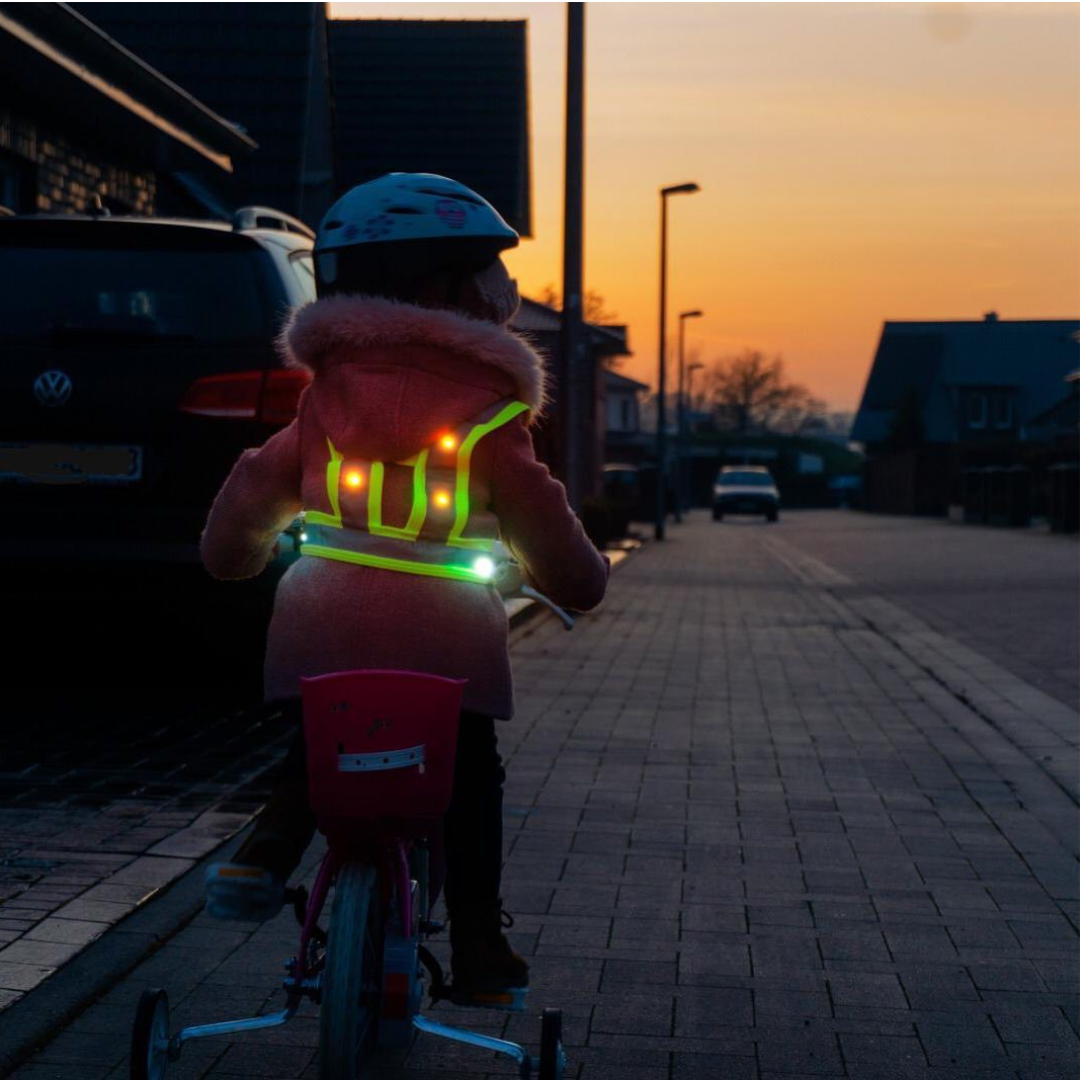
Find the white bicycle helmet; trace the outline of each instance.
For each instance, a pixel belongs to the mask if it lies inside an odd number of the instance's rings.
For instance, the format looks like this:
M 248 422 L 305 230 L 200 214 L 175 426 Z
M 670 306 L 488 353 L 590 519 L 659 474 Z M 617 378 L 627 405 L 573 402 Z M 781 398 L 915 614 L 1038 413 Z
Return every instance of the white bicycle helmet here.
M 390 173 L 378 179 L 356 186 L 332 205 L 319 226 L 314 248 L 316 256 L 364 245 L 450 239 L 488 240 L 494 257 L 502 250 L 515 246 L 520 238 L 490 203 L 465 185 L 446 177 L 424 173 Z

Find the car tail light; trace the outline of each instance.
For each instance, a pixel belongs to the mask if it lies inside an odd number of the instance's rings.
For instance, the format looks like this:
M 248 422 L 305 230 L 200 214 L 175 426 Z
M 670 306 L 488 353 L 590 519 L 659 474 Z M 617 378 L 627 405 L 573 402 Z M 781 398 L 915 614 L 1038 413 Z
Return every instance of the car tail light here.
M 266 373 L 258 419 L 263 422 L 273 424 L 288 424 L 296 417 L 300 394 L 310 384 L 312 376 L 309 372 L 287 369 L 275 369 Z
M 178 405 L 180 412 L 209 417 L 254 420 L 274 424 L 287 424 L 295 417 L 300 394 L 312 378 L 307 372 L 281 369 L 268 371 L 246 371 L 207 376 L 199 379 L 186 390 Z

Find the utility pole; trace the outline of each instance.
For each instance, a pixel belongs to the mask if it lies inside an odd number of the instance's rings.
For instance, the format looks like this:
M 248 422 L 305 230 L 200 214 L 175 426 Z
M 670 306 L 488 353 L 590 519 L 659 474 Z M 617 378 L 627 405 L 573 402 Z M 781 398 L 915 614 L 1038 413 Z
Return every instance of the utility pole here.
M 568 501 L 579 512 L 583 496 L 592 492 L 587 474 L 593 455 L 586 442 L 591 426 L 594 375 L 588 354 L 584 347 L 583 301 L 584 103 L 584 67 L 585 3 L 569 2 L 567 6 L 567 59 L 566 82 L 564 232 L 562 310 L 561 314 L 559 387 L 562 407 L 562 446 Z
M 690 182 L 660 189 L 661 208 L 660 231 L 660 299 L 658 365 L 656 456 L 657 460 L 656 479 L 656 504 L 654 530 L 655 540 L 665 540 L 667 451 L 666 411 L 666 335 L 667 215 L 667 199 L 669 195 L 697 193 L 700 189 L 698 184 Z

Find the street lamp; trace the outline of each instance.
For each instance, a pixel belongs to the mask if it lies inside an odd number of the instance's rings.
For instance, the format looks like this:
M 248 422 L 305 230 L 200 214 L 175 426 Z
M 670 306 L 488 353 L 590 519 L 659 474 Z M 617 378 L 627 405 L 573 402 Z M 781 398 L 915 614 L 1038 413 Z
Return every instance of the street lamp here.
M 694 372 L 698 370 L 704 369 L 706 365 L 702 363 L 692 363 L 687 366 L 687 400 L 692 409 L 693 404 L 692 385 Z
M 664 540 L 666 510 L 665 493 L 667 443 L 666 436 L 665 380 L 666 376 L 666 342 L 665 338 L 666 306 L 667 209 L 667 199 L 668 195 L 697 193 L 700 189 L 699 185 L 691 182 L 660 189 L 661 205 L 659 349 L 657 409 L 657 444 L 655 539 Z
M 685 452 L 685 414 L 684 395 L 685 373 L 684 353 L 685 319 L 702 317 L 704 313 L 700 310 L 693 310 L 679 313 L 678 376 L 677 421 L 676 427 L 677 445 L 676 459 L 677 473 L 675 519 L 677 523 L 681 523 L 683 506 L 686 501 Z

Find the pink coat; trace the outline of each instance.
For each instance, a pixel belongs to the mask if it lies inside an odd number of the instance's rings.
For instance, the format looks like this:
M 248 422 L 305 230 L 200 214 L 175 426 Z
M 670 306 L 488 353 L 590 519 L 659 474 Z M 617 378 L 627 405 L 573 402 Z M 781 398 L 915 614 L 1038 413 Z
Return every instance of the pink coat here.
M 258 449 L 244 451 L 215 500 L 200 545 L 205 566 L 218 579 L 256 576 L 272 559 L 275 540 L 302 509 L 329 511 L 327 487 L 328 439 L 346 456 L 389 462 L 403 461 L 502 398 L 525 401 L 530 411 L 480 439 L 472 456 L 470 505 L 497 515 L 501 534 L 539 590 L 570 610 L 589 610 L 603 599 L 609 569 L 567 504 L 564 489 L 536 459 L 528 426 L 544 402 L 543 361 L 524 341 L 507 330 L 453 313 L 363 297 L 336 297 L 300 308 L 282 334 L 280 346 L 287 364 L 310 370 L 315 378 L 301 396 L 297 419 Z M 264 689 L 268 700 L 299 695 L 299 676 L 362 668 L 399 668 L 467 679 L 465 708 L 508 719 L 513 711 L 507 620 L 501 598 L 491 586 L 427 577 L 305 556 L 290 568 L 278 586 L 267 646 Z M 383 497 L 383 522 L 398 525 L 410 515 L 411 484 L 388 468 Z

